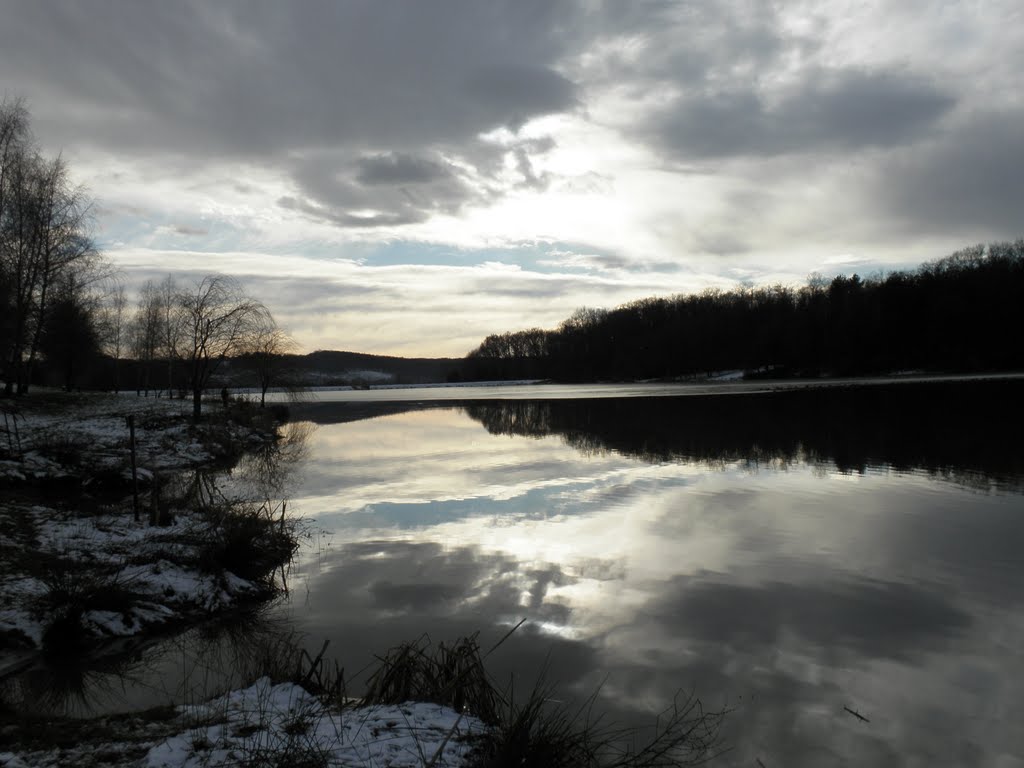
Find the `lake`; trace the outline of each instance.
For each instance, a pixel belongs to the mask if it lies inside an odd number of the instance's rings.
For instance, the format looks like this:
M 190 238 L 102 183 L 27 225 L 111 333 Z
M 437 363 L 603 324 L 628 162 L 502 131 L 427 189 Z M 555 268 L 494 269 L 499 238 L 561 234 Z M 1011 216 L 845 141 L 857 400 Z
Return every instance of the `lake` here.
M 766 390 L 761 384 L 730 390 L 730 396 L 685 396 L 673 389 L 508 389 L 448 390 L 441 400 L 415 390 L 373 397 L 374 391 L 327 396 L 293 411 L 308 426 L 303 456 L 290 481 L 289 510 L 308 519 L 311 536 L 288 575 L 289 595 L 269 611 L 272 622 L 302 631 L 312 654 L 329 638 L 328 653 L 353 676 L 353 694 L 376 653 L 427 633 L 435 642 L 479 632 L 485 649 L 525 618 L 525 622 L 488 660 L 495 677 L 522 690 L 544 675 L 560 700 L 581 702 L 596 691 L 595 709 L 618 723 L 646 725 L 681 692 L 696 692 L 707 709 L 730 709 L 721 736 L 729 750 L 715 765 L 1024 765 L 1024 675 L 1024 384 L 1020 379 Z M 167 679 L 187 655 L 172 649 L 137 680 Z M 100 708 L 136 706 L 145 696 L 122 686 Z

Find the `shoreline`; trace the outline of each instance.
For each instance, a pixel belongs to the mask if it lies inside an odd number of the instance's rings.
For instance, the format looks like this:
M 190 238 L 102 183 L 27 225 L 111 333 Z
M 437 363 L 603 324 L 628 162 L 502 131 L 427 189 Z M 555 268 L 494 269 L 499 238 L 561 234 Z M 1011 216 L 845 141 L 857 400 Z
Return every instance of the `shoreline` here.
M 344 423 L 414 411 L 463 407 L 472 403 L 512 401 L 602 400 L 607 399 L 752 397 L 805 391 L 952 384 L 963 383 L 1024 381 L 1024 372 L 949 374 L 912 374 L 872 377 L 797 379 L 727 379 L 718 381 L 684 382 L 647 381 L 643 382 L 569 384 L 546 382 L 523 383 L 511 382 L 506 386 L 495 386 L 493 382 L 481 385 L 480 392 L 467 392 L 473 385 L 394 387 L 374 387 L 369 390 L 353 390 L 348 388 L 315 390 L 312 397 L 289 406 L 291 421 L 306 420 L 319 424 Z
M 227 409 L 211 408 L 202 422 L 192 423 L 190 402 L 97 393 L 75 395 L 43 391 L 10 403 L 0 463 L 0 486 L 6 491 L 0 510 L 0 680 L 28 666 L 42 653 L 89 656 L 110 641 L 147 638 L 192 626 L 248 602 L 260 602 L 274 594 L 273 571 L 288 561 L 294 548 L 293 529 L 269 499 L 262 507 L 251 501 L 237 504 L 202 497 L 198 479 L 233 467 L 248 453 L 272 445 L 281 437 L 269 414 L 239 404 Z M 135 457 L 140 519 L 134 516 L 128 415 L 135 421 Z M 242 568 L 237 547 L 249 546 L 266 568 Z

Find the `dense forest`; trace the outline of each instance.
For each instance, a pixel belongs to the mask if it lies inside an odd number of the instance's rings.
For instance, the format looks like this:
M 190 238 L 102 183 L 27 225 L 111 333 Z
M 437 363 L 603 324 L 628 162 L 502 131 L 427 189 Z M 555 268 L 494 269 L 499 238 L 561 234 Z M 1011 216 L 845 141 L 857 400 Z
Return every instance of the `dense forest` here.
M 733 369 L 774 375 L 850 375 L 912 370 L 957 371 L 1024 369 L 1024 347 L 1019 338 L 1024 325 L 1024 240 L 971 247 L 912 271 L 899 271 L 873 278 L 837 276 L 830 281 L 814 276 L 799 290 L 780 285 L 643 299 L 609 310 L 579 309 L 555 330 L 532 329 L 488 336 L 467 358 L 469 376 L 476 379 L 548 378 L 563 381 L 624 380 L 697 376 Z

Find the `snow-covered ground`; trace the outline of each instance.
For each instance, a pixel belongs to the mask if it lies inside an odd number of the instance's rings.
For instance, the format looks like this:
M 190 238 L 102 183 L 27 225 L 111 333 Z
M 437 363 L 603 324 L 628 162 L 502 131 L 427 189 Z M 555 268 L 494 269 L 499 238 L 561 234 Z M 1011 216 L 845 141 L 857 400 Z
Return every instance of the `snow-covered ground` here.
M 96 641 L 132 635 L 200 613 L 210 613 L 230 607 L 243 598 L 258 594 L 260 586 L 228 572 L 207 573 L 185 564 L 198 558 L 196 541 L 202 541 L 207 524 L 189 511 L 179 511 L 173 526 L 152 529 L 144 522 L 134 523 L 130 511 L 81 517 L 73 513 L 44 506 L 3 503 L 0 507 L 0 519 L 18 517 L 18 527 L 30 532 L 9 544 L 27 553 L 28 563 L 16 556 L 4 558 L 0 572 L 0 673 L 25 658 L 23 651 L 41 648 L 45 631 L 55 617 L 50 592 L 78 590 L 86 609 L 79 620 L 86 636 Z M 119 603 L 114 596 L 128 597 Z
M 209 538 L 209 521 L 190 508 L 164 509 L 173 519 L 172 525 L 149 526 L 149 486 L 156 475 L 166 485 L 180 472 L 204 465 L 243 446 L 270 440 L 271 435 L 233 421 L 213 419 L 197 427 L 191 423 L 191 403 L 125 395 L 62 396 L 53 392 L 15 402 L 16 412 L 8 410 L 0 438 L 0 633 L 0 675 L 17 666 L 42 645 L 47 628 L 68 611 L 78 611 L 74 618 L 88 641 L 131 636 L 156 627 L 224 609 L 258 593 L 262 586 L 227 571 L 198 567 L 200 549 Z M 131 497 L 128 415 L 134 416 L 138 478 L 144 492 L 141 523 L 133 520 Z
M 274 685 L 264 677 L 248 688 L 232 692 L 202 705 L 181 708 L 181 721 L 191 723 L 189 728 L 171 736 L 149 750 L 145 764 L 150 768 L 189 768 L 207 765 L 262 764 L 260 757 L 279 755 L 319 757 L 321 764 L 410 767 L 459 765 L 470 749 L 470 736 L 486 730 L 480 721 L 439 705 L 411 702 L 396 706 L 373 706 L 333 712 L 299 686 L 289 683 Z M 307 764 L 298 759 L 283 764 Z
M 462 765 L 472 748 L 474 738 L 487 730 L 479 720 L 435 704 L 409 702 L 401 705 L 346 708 L 338 711 L 293 683 L 275 684 L 263 677 L 247 688 L 234 691 L 203 703 L 178 707 L 172 718 L 159 722 L 102 722 L 85 741 L 62 747 L 33 747 L 15 752 L 0 752 L 0 766 L 7 768 L 55 768 L 59 766 L 123 765 L 150 768 L 210 768 L 216 766 L 283 765 L 362 766 L 377 768 L 424 768 Z

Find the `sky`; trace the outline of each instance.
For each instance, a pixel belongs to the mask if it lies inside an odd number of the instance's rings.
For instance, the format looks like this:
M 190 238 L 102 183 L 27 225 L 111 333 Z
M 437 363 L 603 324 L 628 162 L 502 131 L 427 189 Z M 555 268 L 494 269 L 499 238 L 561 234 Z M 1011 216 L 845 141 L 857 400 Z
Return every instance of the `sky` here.
M 580 306 L 609 308 L 635 299 L 751 284 L 803 284 L 810 273 L 866 275 L 916 266 L 976 243 L 1020 238 L 1024 227 L 1024 5 L 1018 0 L 816 0 L 812 2 L 587 0 L 223 0 L 89 0 L 0 0 L 0 99 L 25 99 L 37 142 L 48 155 L 60 152 L 95 201 L 95 240 L 131 288 L 171 273 L 184 283 L 210 272 L 230 273 L 269 308 L 304 350 L 337 349 L 407 356 L 463 356 L 489 333 L 557 325 Z

